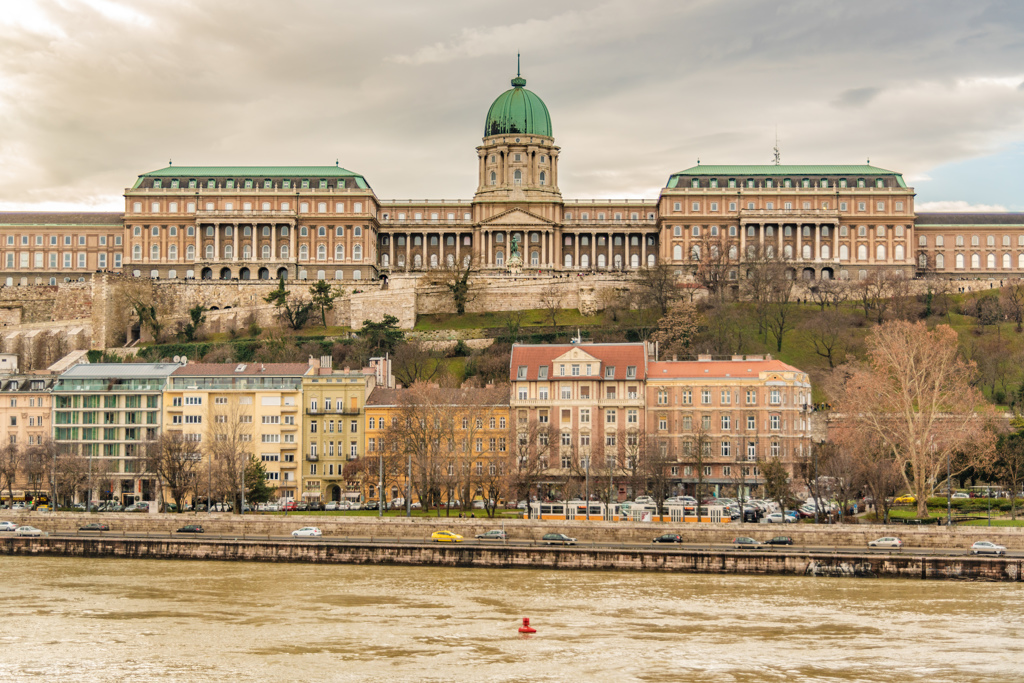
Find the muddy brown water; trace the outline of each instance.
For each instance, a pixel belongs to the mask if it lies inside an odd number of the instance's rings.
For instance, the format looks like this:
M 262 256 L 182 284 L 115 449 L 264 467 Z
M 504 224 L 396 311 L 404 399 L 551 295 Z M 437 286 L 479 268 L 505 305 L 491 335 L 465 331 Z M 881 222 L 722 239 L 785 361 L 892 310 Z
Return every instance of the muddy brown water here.
M 807 681 L 1024 681 L 1024 586 L 1016 584 L 933 582 L 875 579 L 462 569 L 411 567 L 0 557 L 0 680 L 109 681 L 306 681 L 665 681 L 789 683 Z M 539 633 L 526 639 L 516 632 L 523 616 L 528 616 Z

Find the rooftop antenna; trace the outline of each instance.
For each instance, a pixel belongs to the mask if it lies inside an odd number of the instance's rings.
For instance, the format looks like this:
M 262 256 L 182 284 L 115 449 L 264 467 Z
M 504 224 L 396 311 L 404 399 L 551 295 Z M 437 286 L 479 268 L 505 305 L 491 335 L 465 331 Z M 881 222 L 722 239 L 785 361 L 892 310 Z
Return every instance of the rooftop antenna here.
M 776 125 L 775 140 L 775 145 L 773 149 L 773 164 L 777 166 L 781 165 L 781 157 L 779 148 L 778 143 L 778 133 Z
M 168 163 L 170 167 L 171 166 L 173 165 L 173 160 L 171 159 L 170 158 Z
M 517 52 L 517 78 L 521 77 L 520 60 L 520 56 L 521 56 L 519 52 Z

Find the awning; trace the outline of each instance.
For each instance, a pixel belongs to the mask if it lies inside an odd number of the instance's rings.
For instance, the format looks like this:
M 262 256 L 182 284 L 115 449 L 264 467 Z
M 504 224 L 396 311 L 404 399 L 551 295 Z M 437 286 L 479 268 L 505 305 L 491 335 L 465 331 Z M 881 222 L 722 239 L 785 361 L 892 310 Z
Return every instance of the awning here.
M 302 498 L 320 498 L 321 492 L 307 491 L 302 493 Z

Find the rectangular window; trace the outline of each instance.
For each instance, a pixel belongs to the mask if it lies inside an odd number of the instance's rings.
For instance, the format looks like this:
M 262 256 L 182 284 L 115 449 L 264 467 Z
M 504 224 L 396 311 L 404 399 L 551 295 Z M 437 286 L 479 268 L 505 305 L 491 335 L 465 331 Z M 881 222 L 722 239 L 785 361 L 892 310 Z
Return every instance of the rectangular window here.
M 711 390 L 707 389 L 703 389 L 701 392 L 701 399 L 702 405 L 711 405 Z

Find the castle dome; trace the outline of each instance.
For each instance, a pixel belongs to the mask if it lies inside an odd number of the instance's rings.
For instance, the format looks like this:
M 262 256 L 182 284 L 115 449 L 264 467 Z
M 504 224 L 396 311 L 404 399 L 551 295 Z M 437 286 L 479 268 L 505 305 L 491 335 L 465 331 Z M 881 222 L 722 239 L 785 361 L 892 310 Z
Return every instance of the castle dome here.
M 551 121 L 547 107 L 535 93 L 525 88 L 526 80 L 518 75 L 511 82 L 513 88 L 501 94 L 490 107 L 485 123 L 484 136 L 508 134 L 538 135 L 552 137 Z

